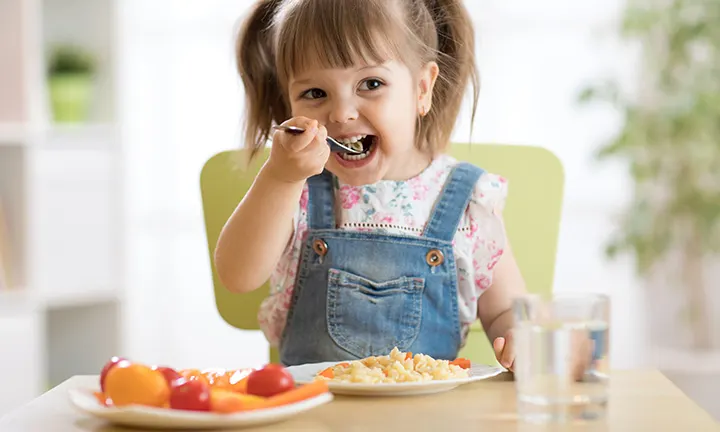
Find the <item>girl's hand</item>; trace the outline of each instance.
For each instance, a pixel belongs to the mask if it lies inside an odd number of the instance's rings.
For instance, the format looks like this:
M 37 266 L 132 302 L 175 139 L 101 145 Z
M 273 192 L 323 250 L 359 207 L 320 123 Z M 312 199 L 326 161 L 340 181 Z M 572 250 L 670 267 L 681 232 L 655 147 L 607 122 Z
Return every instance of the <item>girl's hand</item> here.
M 594 347 L 594 342 L 585 331 L 572 332 L 570 343 L 572 347 L 571 354 L 568 360 L 573 378 L 578 381 L 582 380 L 587 370 L 592 367 Z M 514 371 L 515 361 L 515 353 L 513 335 L 513 331 L 509 330 L 505 336 L 496 338 L 493 342 L 493 347 L 497 359 L 501 365 L 510 371 Z
M 316 121 L 303 117 L 296 117 L 288 120 L 281 125 L 286 126 L 293 126 L 305 128 L 305 132 L 299 135 L 293 135 L 284 131 L 278 131 L 274 133 L 272 146 L 267 166 L 268 172 L 276 179 L 284 182 L 293 183 L 303 181 L 312 176 L 321 173 L 330 156 L 330 149 L 326 142 L 327 130 Z

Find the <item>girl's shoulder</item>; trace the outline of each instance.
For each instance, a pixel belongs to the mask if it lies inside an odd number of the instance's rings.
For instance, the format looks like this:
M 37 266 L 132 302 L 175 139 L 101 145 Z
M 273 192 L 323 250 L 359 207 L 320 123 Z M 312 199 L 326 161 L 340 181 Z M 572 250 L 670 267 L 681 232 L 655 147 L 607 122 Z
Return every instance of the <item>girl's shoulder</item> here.
M 484 171 L 476 182 L 470 204 L 475 206 L 479 205 L 484 207 L 488 207 L 494 210 L 502 210 L 507 196 L 508 188 L 508 183 L 505 178 L 497 174 L 486 171 L 481 165 L 480 168 Z M 442 182 L 446 181 L 453 169 L 460 163 L 468 163 L 457 159 L 450 155 L 444 154 L 437 157 L 433 164 L 438 171 L 442 173 Z

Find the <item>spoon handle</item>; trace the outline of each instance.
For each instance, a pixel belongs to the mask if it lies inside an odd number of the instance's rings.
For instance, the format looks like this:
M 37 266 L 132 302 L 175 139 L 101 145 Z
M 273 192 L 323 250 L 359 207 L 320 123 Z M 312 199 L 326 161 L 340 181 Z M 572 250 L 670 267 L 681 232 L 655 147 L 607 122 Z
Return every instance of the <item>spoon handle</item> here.
M 326 141 L 330 147 L 331 151 L 334 152 L 356 154 L 362 153 L 344 145 L 331 137 L 327 137 Z M 272 127 L 275 129 L 284 131 L 293 135 L 299 135 L 305 132 L 304 128 L 293 126 L 287 126 L 277 125 Z

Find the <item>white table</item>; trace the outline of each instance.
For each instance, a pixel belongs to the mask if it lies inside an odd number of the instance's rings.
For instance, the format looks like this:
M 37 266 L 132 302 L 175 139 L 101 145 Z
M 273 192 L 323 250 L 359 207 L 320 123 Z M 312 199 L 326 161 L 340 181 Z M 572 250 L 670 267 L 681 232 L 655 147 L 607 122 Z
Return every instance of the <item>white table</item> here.
M 605 421 L 581 426 L 556 426 L 544 428 L 517 422 L 514 383 L 505 375 L 463 386 L 445 393 L 418 397 L 388 398 L 365 398 L 337 397 L 333 402 L 281 423 L 244 431 L 340 431 L 345 432 L 378 431 L 408 432 L 431 431 L 464 432 L 468 431 L 519 432 L 542 430 L 550 432 L 570 430 L 574 431 L 705 432 L 720 431 L 720 426 L 704 411 L 659 372 L 652 370 L 635 370 L 631 371 L 616 371 L 612 374 L 608 417 Z M 113 427 L 80 413 L 70 403 L 67 395 L 68 389 L 83 387 L 96 388 L 98 380 L 97 376 L 78 376 L 70 379 L 24 406 L 8 414 L 0 420 L 0 432 L 117 432 L 130 430 Z

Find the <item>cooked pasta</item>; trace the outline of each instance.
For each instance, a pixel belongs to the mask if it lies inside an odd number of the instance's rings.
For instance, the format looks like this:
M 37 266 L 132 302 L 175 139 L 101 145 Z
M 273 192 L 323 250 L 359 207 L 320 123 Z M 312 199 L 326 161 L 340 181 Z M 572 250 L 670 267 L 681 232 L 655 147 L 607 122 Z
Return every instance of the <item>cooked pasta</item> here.
M 337 364 L 318 373 L 316 379 L 347 383 L 398 383 L 467 378 L 469 375 L 467 370 L 462 367 L 447 360 L 437 360 L 427 355 L 401 352 L 396 346 L 387 356 L 373 356 L 358 360 Z

